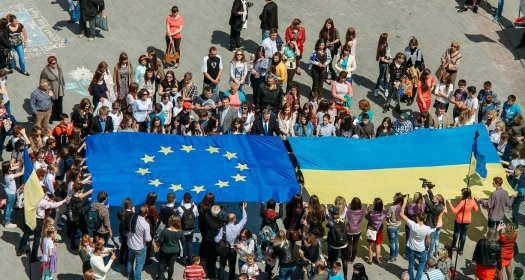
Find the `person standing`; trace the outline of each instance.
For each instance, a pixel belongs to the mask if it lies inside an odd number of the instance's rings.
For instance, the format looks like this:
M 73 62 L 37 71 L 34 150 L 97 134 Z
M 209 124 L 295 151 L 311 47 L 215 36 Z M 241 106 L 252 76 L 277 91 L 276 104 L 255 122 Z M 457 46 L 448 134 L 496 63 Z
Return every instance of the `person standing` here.
M 7 66 L 7 59 L 8 55 L 10 52 L 12 47 L 9 40 L 8 29 L 7 31 L 8 20 L 5 18 L 1 18 L 0 21 L 0 69 L 5 69 Z
M 486 234 L 486 238 L 480 239 L 476 244 L 472 259 L 472 261 L 476 263 L 475 275 L 476 279 L 483 280 L 496 279 L 496 273 L 501 270 L 502 266 L 501 253 L 501 246 L 498 240 L 498 232 L 496 228 L 490 228 Z
M 62 69 L 58 64 L 56 56 L 49 56 L 47 59 L 48 65 L 44 67 L 40 75 L 40 80 L 44 79 L 48 80 L 51 89 L 53 93 L 53 103 L 52 110 L 51 121 L 60 121 L 60 116 L 63 112 L 63 98 L 65 90 L 65 82 Z
M 109 211 L 105 204 L 107 200 L 107 192 L 102 191 L 97 194 L 97 202 L 93 203 L 90 210 L 98 212 L 98 219 L 100 220 L 98 228 L 93 228 L 93 237 L 98 237 L 102 238 L 107 245 L 107 243 L 112 234 L 111 226 L 110 222 Z M 89 222 L 88 225 L 89 227 Z
M 96 35 L 95 26 L 95 19 L 98 14 L 102 15 L 105 8 L 104 0 L 80 0 L 80 5 L 81 13 L 79 22 L 80 28 L 80 33 L 78 37 L 80 38 L 84 37 L 84 36 L 88 38 L 88 41 L 92 41 Z M 88 21 L 89 23 L 89 30 L 87 26 Z
M 24 171 L 23 167 L 19 172 L 16 172 L 20 164 L 13 164 L 12 165 L 10 161 L 6 161 L 2 163 L 2 172 L 4 175 L 4 179 L 5 185 L 4 190 L 7 196 L 7 199 L 5 207 L 4 226 L 6 228 L 15 228 L 18 226 L 11 222 L 11 215 L 16 199 L 16 179 L 24 175 Z
M 457 253 L 462 256 L 467 234 L 468 227 L 472 220 L 472 212 L 478 212 L 478 206 L 476 202 L 474 197 L 472 197 L 470 188 L 464 188 L 462 191 L 462 198 L 460 202 L 454 207 L 449 199 L 447 201 L 449 206 L 452 211 L 456 216 L 454 226 L 453 238 L 452 243 L 452 248 L 454 249 L 458 248 Z M 456 243 L 459 239 L 459 244 Z
M 259 17 L 260 21 L 261 21 L 260 26 L 262 33 L 262 40 L 263 40 L 269 36 L 270 32 L 270 30 L 274 29 L 278 29 L 278 7 L 276 3 L 274 1 L 270 0 L 264 0 L 267 2 L 266 3 Z
M 422 279 L 423 270 L 424 270 L 427 259 L 427 253 L 425 249 L 430 244 L 430 236 L 431 228 L 424 224 L 426 217 L 425 212 L 421 211 L 418 212 L 416 218 L 417 223 L 413 221 L 405 215 L 405 211 L 408 199 L 408 195 L 404 196 L 402 207 L 400 211 L 400 217 L 406 221 L 407 225 L 410 229 L 410 235 L 407 241 L 407 245 L 406 249 L 409 260 L 409 265 L 408 272 L 411 280 L 418 279 Z M 417 276 L 414 277 L 415 260 L 418 260 Z
M 49 83 L 47 79 L 41 79 L 39 87 L 32 92 L 30 100 L 30 104 L 31 110 L 36 119 L 34 125 L 43 128 L 48 128 L 52 110 L 52 98 L 54 95 L 53 91 L 50 88 Z
M 16 16 L 12 14 L 8 14 L 6 17 L 9 23 L 7 26 L 8 37 L 12 48 L 14 49 L 17 54 L 21 73 L 27 76 L 31 76 L 26 70 L 24 50 L 26 49 L 28 40 L 28 36 L 25 28 L 23 24 L 19 22 Z M 10 69 L 14 69 L 16 66 L 16 62 L 14 58 L 10 62 Z
M 126 97 L 129 92 L 129 86 L 134 76 L 133 69 L 131 62 L 129 62 L 128 55 L 123 51 L 119 56 L 118 63 L 114 66 L 113 71 L 113 79 L 115 98 L 117 100 L 110 100 L 113 102 L 117 101 L 123 109 L 127 109 Z
M 460 50 L 460 45 L 459 41 L 453 41 L 450 48 L 445 51 L 441 58 L 441 65 L 438 70 L 437 77 L 441 77 L 443 71 L 445 71 L 450 77 L 453 84 L 455 83 L 456 78 L 462 56 Z
M 245 20 L 248 12 L 245 0 L 234 0 L 232 7 L 229 21 L 230 29 L 230 42 L 229 47 L 231 52 L 232 51 L 237 48 L 241 48 L 240 40 L 240 36 L 243 26 Z
M 193 243 L 194 231 L 197 221 L 199 215 L 198 211 L 198 207 L 192 202 L 192 197 L 190 193 L 186 192 L 183 197 L 183 200 L 180 205 L 177 209 L 177 213 L 180 215 L 181 221 L 181 229 L 183 230 L 184 236 L 183 256 L 184 260 L 189 260 L 192 255 L 191 248 Z
M 106 248 L 104 247 L 104 243 L 98 242 L 95 246 L 94 250 L 89 260 L 91 266 L 94 274 L 94 279 L 98 279 L 105 280 L 108 273 L 114 260 L 116 259 L 116 255 L 114 251 L 111 254 L 108 264 L 104 261 L 104 257 L 108 254 L 104 252 Z
M 520 205 L 524 201 L 525 191 L 525 174 L 524 176 L 525 169 L 525 165 L 518 165 L 514 170 L 514 174 L 510 175 L 508 179 L 513 189 L 517 192 L 514 198 L 512 205 L 512 216 L 511 220 L 517 229 L 519 225 L 518 221 Z
M 184 24 L 184 17 L 179 14 L 179 9 L 176 5 L 171 8 L 171 15 L 166 16 L 166 37 L 165 35 L 166 43 L 166 51 L 171 43 L 174 45 L 175 50 L 179 55 L 174 66 L 176 68 L 178 68 L 180 59 L 180 44 L 182 36 L 181 37 L 181 32 L 183 28 Z
M 128 232 L 127 237 L 127 242 L 129 250 L 128 257 L 127 267 L 128 279 L 141 280 L 142 269 L 144 265 L 146 258 L 146 244 L 152 240 L 149 223 L 146 221 L 145 217 L 148 213 L 148 206 L 144 205 L 140 207 L 139 213 L 134 231 Z M 132 267 L 135 262 L 135 268 Z
M 292 39 L 295 39 L 296 45 L 298 49 L 298 52 L 296 52 L 296 74 L 301 76 L 300 67 L 300 60 L 302 59 L 302 55 L 304 50 L 304 45 L 306 38 L 306 32 L 301 20 L 296 17 L 292 22 L 290 26 L 288 26 L 285 32 L 285 41 L 288 45 Z
M 496 228 L 498 224 L 502 222 L 504 218 L 506 206 L 511 206 L 513 201 L 512 199 L 509 199 L 509 195 L 507 191 L 502 188 L 503 181 L 501 177 L 494 177 L 492 184 L 496 189 L 491 193 L 488 199 L 480 200 L 481 206 L 488 209 L 488 228 Z
M 157 279 L 164 279 L 164 275 L 165 267 L 168 267 L 168 279 L 173 279 L 174 265 L 176 260 L 179 255 L 181 250 L 181 246 L 184 247 L 185 241 L 183 237 L 183 232 L 181 226 L 181 220 L 177 215 L 172 215 L 168 220 L 167 227 L 161 232 L 159 237 L 160 249 L 160 258 L 159 262 L 158 269 Z
M 209 48 L 209 54 L 203 58 L 203 63 L 201 69 L 204 77 L 203 88 L 207 86 L 211 87 L 213 97 L 216 98 L 219 96 L 219 86 L 220 78 L 222 74 L 223 70 L 223 66 L 221 57 L 217 53 L 217 48 L 213 46 Z
M 230 246 L 229 250 L 225 257 L 221 256 L 219 261 L 220 265 L 218 276 L 219 280 L 226 280 L 225 271 L 226 263 L 228 262 L 229 269 L 229 273 L 228 280 L 234 280 L 235 276 L 235 272 L 237 253 L 233 246 L 237 237 L 247 222 L 247 216 L 246 211 L 247 203 L 245 202 L 241 204 L 242 214 L 242 218 L 236 225 L 235 223 L 237 220 L 236 215 L 232 213 L 228 214 L 228 223 L 221 228 L 217 234 L 214 239 L 216 243 L 225 238 Z

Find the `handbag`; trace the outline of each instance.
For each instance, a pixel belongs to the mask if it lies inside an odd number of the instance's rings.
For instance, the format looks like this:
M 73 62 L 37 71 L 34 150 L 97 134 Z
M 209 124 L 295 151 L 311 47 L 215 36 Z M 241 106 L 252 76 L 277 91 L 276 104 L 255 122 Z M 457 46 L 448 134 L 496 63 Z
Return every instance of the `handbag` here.
M 371 229 L 367 229 L 367 234 L 366 232 L 367 239 L 372 241 L 376 241 L 377 235 L 377 231 Z
M 292 240 L 294 242 L 300 241 L 302 239 L 302 235 L 300 231 L 298 230 L 290 229 L 286 231 L 286 237 L 288 240 Z M 294 220 L 295 222 L 295 217 L 293 218 L 290 224 L 290 226 L 295 226 Z
M 223 233 L 222 237 L 220 241 L 216 243 L 215 248 L 216 251 L 218 256 L 223 257 L 227 256 L 229 252 L 230 248 L 230 244 L 229 243 L 226 239 L 226 228 L 227 227 L 223 226 Z
M 169 42 L 171 43 L 169 44 L 165 54 L 165 61 L 168 65 L 169 64 L 173 62 L 176 62 L 177 59 L 179 59 L 179 54 L 180 53 L 176 52 L 173 42 Z
M 108 25 L 108 21 L 107 16 L 103 16 L 97 15 L 95 19 L 95 26 L 105 31 L 109 31 Z

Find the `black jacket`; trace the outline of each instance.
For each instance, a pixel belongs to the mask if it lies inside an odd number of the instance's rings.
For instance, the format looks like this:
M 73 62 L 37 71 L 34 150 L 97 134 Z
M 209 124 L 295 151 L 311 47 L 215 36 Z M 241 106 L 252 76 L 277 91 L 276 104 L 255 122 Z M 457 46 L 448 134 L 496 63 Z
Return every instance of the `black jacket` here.
M 480 239 L 476 244 L 475 250 L 473 254 L 472 260 L 478 264 L 484 266 L 493 267 L 497 267 L 497 269 L 501 269 L 501 245 L 497 242 L 490 242 L 486 239 Z
M 81 16 L 84 20 L 89 21 L 95 19 L 95 18 L 99 13 L 105 9 L 105 5 L 104 0 L 80 0 Z
M 444 209 L 444 205 L 442 204 L 437 204 L 435 205 L 432 201 L 434 197 L 434 196 L 431 190 L 429 190 L 427 194 L 424 195 L 425 202 L 427 207 L 425 209 L 426 214 L 427 214 L 425 222 L 425 226 L 426 225 L 432 228 L 436 228 L 437 223 L 438 219 L 439 216 Z
M 235 30 L 237 31 L 241 31 L 243 26 L 243 16 L 238 13 L 244 11 L 243 7 L 242 2 L 241 0 L 235 0 L 233 3 L 232 7 L 229 21 L 229 25 Z
M 106 123 L 105 128 L 106 129 L 102 130 L 99 120 L 98 116 L 97 116 L 90 118 L 90 122 L 88 127 L 89 129 L 89 134 L 95 134 L 109 132 L 113 132 L 114 129 L 113 124 L 112 118 L 109 116 L 106 117 Z
M 267 209 L 266 204 L 262 202 L 260 210 L 260 216 L 262 220 L 260 228 L 261 229 L 265 226 L 269 226 L 275 232 L 273 233 L 278 233 L 279 229 L 278 225 L 277 224 L 277 220 L 282 218 L 284 213 L 284 204 L 282 203 L 279 204 L 279 212 L 275 214 L 275 210 L 271 209 Z
M 261 22 L 259 27 L 263 30 L 269 30 L 274 29 L 272 28 L 278 29 L 278 8 L 276 3 L 272 1 L 266 3 L 259 17 L 259 18 Z
M 251 134 L 255 135 L 272 136 L 280 136 L 282 133 L 279 128 L 279 126 L 275 118 L 275 117 L 272 116 L 268 122 L 268 130 L 266 134 L 265 132 L 262 119 L 263 118 L 258 118 L 255 120 L 251 129 Z
M 278 257 L 279 259 L 279 266 L 282 267 L 290 267 L 295 266 L 296 262 L 296 257 L 295 259 L 294 253 L 289 240 L 287 240 L 282 244 L 273 246 L 273 251 L 274 249 L 272 256 L 273 258 Z
M 11 49 L 11 45 L 8 36 L 7 27 L 3 28 L 5 29 L 0 30 L 0 51 L 6 50 L 10 50 Z M 2 54 L 4 53 L 0 54 L 0 55 L 4 55 Z
M 276 88 L 272 90 L 264 83 L 261 83 L 259 90 L 258 99 L 259 109 L 263 110 L 270 106 L 272 107 L 272 111 L 276 114 L 279 112 L 282 106 L 283 94 L 282 88 L 278 85 L 276 85 Z
M 209 210 L 206 214 L 205 218 L 206 230 L 206 236 L 202 238 L 205 239 L 209 241 L 214 241 L 215 236 L 217 236 L 221 228 L 224 224 L 218 218 L 213 216 Z

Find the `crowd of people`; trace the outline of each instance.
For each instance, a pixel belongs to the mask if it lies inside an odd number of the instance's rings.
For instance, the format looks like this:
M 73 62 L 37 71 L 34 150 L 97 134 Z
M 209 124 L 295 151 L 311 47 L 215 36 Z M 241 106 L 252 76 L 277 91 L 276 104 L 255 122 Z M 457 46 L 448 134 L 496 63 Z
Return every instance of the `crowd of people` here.
M 367 264 L 377 264 L 384 261 L 396 263 L 403 246 L 408 265 L 407 279 L 450 279 L 454 277 L 453 252 L 462 257 L 472 213 L 483 207 L 488 209 L 488 236 L 477 242 L 474 257 L 477 279 L 494 279 L 494 275 L 505 272 L 508 280 L 513 279 L 511 265 L 519 224 L 519 209 L 525 193 L 525 123 L 515 95 L 509 95 L 505 102 L 493 91 L 491 81 L 484 82 L 481 90 L 461 79 L 456 82 L 462 55 L 459 41 L 454 41 L 441 57 L 441 64 L 435 74 L 427 68 L 416 38 L 411 38 L 406 48 L 392 56 L 386 32 L 379 35 L 376 56 L 380 71 L 372 94 L 384 96 L 383 113 L 393 109 L 401 115 L 396 121 L 387 116 L 374 128 L 374 113 L 367 99 L 353 101 L 352 72 L 356 70 L 356 29 L 348 27 L 343 39 L 331 18 L 321 26 L 317 41 L 306 62 L 302 61 L 307 31 L 299 19 L 294 19 L 281 38 L 278 31 L 277 3 L 267 0 L 260 17 L 262 41 L 251 56 L 240 45 L 241 31 L 247 19 L 249 1 L 234 0 L 230 18 L 231 60 L 221 57 L 213 45 L 202 61 L 203 84 L 200 91 L 191 72 L 175 76 L 180 60 L 180 48 L 184 19 L 175 5 L 166 19 L 166 47 L 173 47 L 178 54 L 174 63 L 165 63 L 154 50 L 135 59 L 122 52 L 112 70 L 105 60 L 99 63 L 88 89 L 91 98 L 82 98 L 69 115 L 64 111 L 65 77 L 57 56 L 49 56 L 39 78 L 39 85 L 30 95 L 30 109 L 35 119 L 30 133 L 17 123 L 11 111 L 6 79 L 15 67 L 15 60 L 6 56 L 13 50 L 17 53 L 21 73 L 26 74 L 23 51 L 28 38 L 24 27 L 12 14 L 0 20 L 0 152 L 10 152 L 10 159 L 2 163 L 6 196 L 4 222 L 6 228 L 17 227 L 11 219 L 12 208 L 24 206 L 21 200 L 24 150 L 29 149 L 34 167 L 46 194 L 37 210 L 37 226 L 33 230 L 26 225 L 16 255 L 29 254 L 30 262 L 41 262 L 42 276 L 48 279 L 59 270 L 57 263 L 59 232 L 65 228 L 69 248 L 81 256 L 84 279 L 104 279 L 116 258 L 129 279 L 141 279 L 142 266 L 157 263 L 157 279 L 180 277 L 187 279 L 219 278 L 233 280 L 238 266 L 239 279 L 271 278 L 277 265 L 280 279 L 290 279 L 297 274 L 306 279 L 367 279 L 364 264 L 355 261 L 362 235 L 368 244 Z M 269 201 L 261 204 L 261 224 L 255 235 L 247 227 L 246 204 L 241 204 L 242 219 L 215 203 L 215 195 L 209 192 L 200 203 L 194 203 L 188 192 L 177 206 L 174 192 L 168 195 L 165 204 L 158 208 L 157 193 L 151 192 L 136 211 L 134 205 L 143 202 L 126 199 L 118 214 L 120 243 L 112 241 L 118 248 L 108 246 L 114 235 L 106 193 L 101 191 L 92 198 L 91 176 L 85 162 L 85 137 L 96 133 L 135 132 L 198 136 L 233 134 L 291 137 L 337 136 L 366 139 L 404 134 L 416 129 L 442 129 L 478 123 L 484 123 L 509 177 L 493 179 L 494 190 L 488 199 L 474 199 L 468 187 L 461 191 L 461 200 L 455 204 L 428 188 L 409 199 L 409 194 L 396 193 L 390 204 L 377 197 L 367 208 L 356 195 L 348 204 L 343 195 L 337 197 L 332 205 L 322 205 L 314 193 L 306 203 L 299 194 L 286 204 Z M 71 21 L 80 20 L 81 35 L 93 39 L 96 15 L 103 15 L 104 1 L 72 3 Z M 303 74 L 301 63 L 306 63 L 312 78 L 308 101 L 301 104 L 302 92 L 293 77 Z M 444 217 L 449 211 L 455 215 L 452 244 L 445 246 L 439 242 Z M 401 110 L 401 102 L 409 106 L 417 102 L 419 113 L 415 120 Z M 202 236 L 198 253 L 192 250 L 197 228 Z M 382 255 L 381 246 L 385 232 L 388 238 L 389 256 Z M 185 266 L 183 276 L 173 276 L 176 261 Z M 506 179 L 517 192 L 510 194 L 500 187 Z M 404 220 L 406 239 L 400 247 L 399 233 Z M 504 223 L 506 206 L 512 208 L 511 222 Z M 219 88 L 221 78 L 229 79 L 230 89 Z M 35 238 L 30 249 L 27 242 L 32 234 Z M 329 84 L 329 98 L 325 93 L 325 84 Z M 353 265 L 353 272 L 348 273 L 348 263 Z M 447 112 L 452 103 L 452 118 Z M 277 226 L 280 218 L 285 227 Z

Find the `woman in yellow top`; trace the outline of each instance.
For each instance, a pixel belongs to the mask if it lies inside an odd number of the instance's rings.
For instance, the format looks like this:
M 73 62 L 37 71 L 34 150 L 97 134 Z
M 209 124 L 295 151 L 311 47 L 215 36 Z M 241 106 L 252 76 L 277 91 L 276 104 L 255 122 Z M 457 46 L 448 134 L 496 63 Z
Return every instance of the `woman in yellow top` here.
M 275 67 L 275 73 L 277 77 L 277 82 L 281 85 L 287 82 L 287 70 L 286 66 L 282 60 L 282 54 L 278 52 L 273 55 L 272 59 L 273 59 L 272 67 Z

